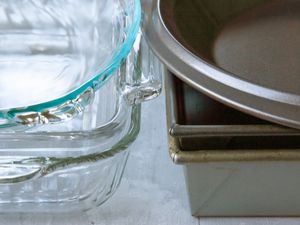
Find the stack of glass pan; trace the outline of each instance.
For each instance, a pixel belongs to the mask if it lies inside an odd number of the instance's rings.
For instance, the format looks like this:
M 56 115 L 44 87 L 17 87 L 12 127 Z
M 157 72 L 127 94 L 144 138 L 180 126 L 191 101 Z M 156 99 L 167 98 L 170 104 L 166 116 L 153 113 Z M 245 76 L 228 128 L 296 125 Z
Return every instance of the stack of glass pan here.
M 0 212 L 59 212 L 87 210 L 104 202 L 113 194 L 120 181 L 127 157 L 130 145 L 135 139 L 139 131 L 140 119 L 140 103 L 157 96 L 161 91 L 160 66 L 142 38 L 139 31 L 141 12 L 139 0 L 96 0 L 88 1 L 76 0 L 64 1 L 64 5 L 55 0 L 45 1 L 34 0 L 30 1 L 4 1 L 0 8 L 4 12 L 0 20 L 0 88 Z

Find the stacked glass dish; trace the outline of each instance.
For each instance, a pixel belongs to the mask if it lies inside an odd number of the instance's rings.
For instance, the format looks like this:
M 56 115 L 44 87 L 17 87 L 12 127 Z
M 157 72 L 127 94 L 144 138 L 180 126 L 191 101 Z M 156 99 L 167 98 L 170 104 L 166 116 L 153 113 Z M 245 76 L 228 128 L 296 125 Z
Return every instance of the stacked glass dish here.
M 0 21 L 0 84 L 1 88 L 0 105 L 0 212 L 59 212 L 87 210 L 101 204 L 109 198 L 119 184 L 126 161 L 130 144 L 134 141 L 139 131 L 140 119 L 140 102 L 156 97 L 161 91 L 160 65 L 142 38 L 140 31 L 141 8 L 139 0 L 63 0 L 38 0 L 4 1 L 0 5 L 1 14 Z

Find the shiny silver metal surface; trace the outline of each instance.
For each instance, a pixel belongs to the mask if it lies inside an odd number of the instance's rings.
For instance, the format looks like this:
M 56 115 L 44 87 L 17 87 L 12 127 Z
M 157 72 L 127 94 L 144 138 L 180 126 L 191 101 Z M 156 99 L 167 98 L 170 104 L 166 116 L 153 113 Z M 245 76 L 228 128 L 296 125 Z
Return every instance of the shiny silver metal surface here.
M 145 12 L 144 21 L 145 32 L 152 48 L 169 70 L 185 82 L 215 99 L 244 112 L 269 121 L 300 129 L 300 66 L 299 62 L 300 56 L 300 42 L 299 35 L 300 29 L 296 28 L 300 26 L 300 2 L 293 0 L 266 0 L 214 1 L 202 0 L 184 1 L 158 0 L 150 1 L 146 0 L 142 4 Z M 184 32 L 191 32 L 186 37 Z M 227 12 L 225 16 L 220 12 Z M 181 20 L 182 24 L 177 23 Z

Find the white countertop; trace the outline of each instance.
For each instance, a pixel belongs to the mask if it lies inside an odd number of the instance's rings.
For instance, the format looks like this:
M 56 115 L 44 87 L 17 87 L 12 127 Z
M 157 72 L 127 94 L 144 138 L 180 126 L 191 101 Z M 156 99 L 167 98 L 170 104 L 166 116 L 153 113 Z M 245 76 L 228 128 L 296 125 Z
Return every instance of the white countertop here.
M 300 219 L 289 218 L 210 218 L 196 219 L 190 215 L 185 188 L 183 172 L 182 167 L 172 163 L 168 155 L 167 135 L 165 117 L 164 96 L 160 96 L 159 98 L 153 101 L 143 104 L 142 117 L 142 125 L 140 133 L 129 158 L 123 180 L 117 192 L 110 200 L 100 207 L 92 212 L 83 214 L 55 216 L 49 215 L 27 215 L 17 214 L 0 216 L 0 224 L 9 225 L 65 225 L 69 224 L 76 225 L 200 225 L 278 225 L 282 224 L 287 225 L 293 225 L 300 224 Z

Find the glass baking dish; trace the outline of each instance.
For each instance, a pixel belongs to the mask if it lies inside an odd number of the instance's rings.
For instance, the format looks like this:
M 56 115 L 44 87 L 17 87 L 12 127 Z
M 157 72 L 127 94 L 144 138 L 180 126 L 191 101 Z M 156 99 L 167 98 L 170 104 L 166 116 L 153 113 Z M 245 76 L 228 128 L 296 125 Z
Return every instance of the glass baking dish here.
M 160 72 L 160 66 L 142 39 L 138 54 L 133 50 L 124 64 L 119 68 L 117 73 L 96 93 L 92 103 L 81 113 L 73 119 L 62 123 L 45 125 L 32 127 L 26 131 L 14 132 L 3 130 L 0 135 L 0 212 L 54 212 L 79 211 L 87 210 L 99 205 L 108 199 L 114 192 L 120 181 L 127 157 L 130 145 L 135 139 L 139 131 L 140 121 L 140 102 L 156 96 L 160 93 L 161 89 L 159 78 Z M 152 74 L 152 86 L 143 81 L 145 73 Z M 140 90 L 146 90 L 148 87 L 148 95 L 144 95 Z M 153 81 L 155 76 L 157 80 Z
M 36 0 L 11 2 L 13 1 L 0 1 L 0 10 L 3 14 L 0 18 L 0 50 L 0 129 L 6 128 L 13 129 L 20 124 L 30 125 L 61 122 L 74 117 L 88 105 L 93 97 L 95 92 L 100 89 L 118 69 L 128 55 L 133 45 L 139 31 L 141 16 L 140 0 L 66 0 L 62 2 L 55 0 L 42 1 Z
M 0 129 L 0 212 L 36 212 L 59 213 L 73 211 L 85 211 L 102 204 L 113 194 L 120 182 L 130 147 L 138 134 L 140 123 L 140 103 L 158 96 L 161 91 L 161 68 L 160 64 L 148 47 L 140 31 L 136 35 L 129 54 L 119 62 L 118 67 L 111 71 L 104 83 L 95 89 L 89 89 L 80 93 L 80 98 L 63 102 L 58 111 L 56 106 L 48 108 L 41 112 L 24 111 L 18 118 Z M 114 1 L 127 9 L 133 8 L 140 11 L 140 2 L 136 0 Z

